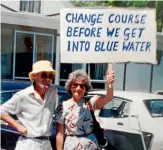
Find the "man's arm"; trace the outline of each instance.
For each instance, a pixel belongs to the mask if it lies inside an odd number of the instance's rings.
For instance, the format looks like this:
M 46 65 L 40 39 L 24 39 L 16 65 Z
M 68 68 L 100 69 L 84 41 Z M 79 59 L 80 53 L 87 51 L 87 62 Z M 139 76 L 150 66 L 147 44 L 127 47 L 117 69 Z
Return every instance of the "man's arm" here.
M 26 136 L 27 134 L 27 129 L 17 121 L 14 119 L 8 114 L 6 114 L 0 113 L 0 119 L 1 119 L 6 122 L 11 126 L 21 133 L 22 135 Z
M 16 94 L 14 96 L 2 105 L 1 104 L 0 111 L 0 119 L 1 119 L 6 122 L 11 126 L 18 130 L 21 134 L 26 135 L 27 135 L 27 129 L 17 121 L 8 114 L 12 114 L 15 115 L 19 113 L 21 108 L 21 99 L 20 95 Z
M 57 123 L 57 128 L 56 141 L 56 146 L 57 150 L 62 150 L 63 149 L 64 141 L 64 124 Z

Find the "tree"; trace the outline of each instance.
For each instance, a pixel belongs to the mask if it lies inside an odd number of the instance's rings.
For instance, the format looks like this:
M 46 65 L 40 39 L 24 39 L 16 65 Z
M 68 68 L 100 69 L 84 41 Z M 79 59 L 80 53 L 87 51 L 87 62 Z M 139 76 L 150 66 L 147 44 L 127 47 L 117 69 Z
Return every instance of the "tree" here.
M 80 7 L 106 7 L 110 6 L 117 7 L 127 7 L 144 8 L 155 8 L 156 10 L 156 16 L 157 26 L 157 30 L 158 32 L 162 32 L 163 26 L 163 1 L 150 1 L 146 0 L 138 1 L 116 1 L 112 0 L 104 1 L 92 1 L 82 0 L 84 1 L 73 0 L 72 2 L 75 6 Z

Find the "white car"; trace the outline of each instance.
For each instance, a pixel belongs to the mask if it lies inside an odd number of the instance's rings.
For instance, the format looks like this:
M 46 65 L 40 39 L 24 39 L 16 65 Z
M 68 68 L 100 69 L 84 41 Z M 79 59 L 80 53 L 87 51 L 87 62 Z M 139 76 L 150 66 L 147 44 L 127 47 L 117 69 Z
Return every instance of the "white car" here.
M 105 130 L 105 135 L 118 150 L 163 150 L 163 95 L 139 92 L 123 91 L 114 91 L 114 99 L 103 107 L 100 111 L 95 113 L 98 121 L 100 122 L 100 126 Z M 88 97 L 91 97 L 93 95 L 104 95 L 107 91 L 92 91 L 88 93 Z

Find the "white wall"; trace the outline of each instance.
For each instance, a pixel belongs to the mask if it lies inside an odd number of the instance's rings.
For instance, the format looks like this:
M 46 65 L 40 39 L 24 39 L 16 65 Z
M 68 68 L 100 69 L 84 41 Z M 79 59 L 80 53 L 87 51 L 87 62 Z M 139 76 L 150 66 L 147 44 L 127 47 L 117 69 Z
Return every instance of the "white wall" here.
M 43 15 L 47 15 L 52 14 L 59 13 L 61 8 L 73 8 L 74 6 L 71 2 L 65 1 L 48 0 L 41 0 L 41 14 Z M 1 0 L 1 3 L 6 6 L 17 11 L 19 11 L 20 7 L 20 0 L 15 0 L 11 1 L 5 0 Z M 4 11 L 11 11 L 9 10 L 8 10 L 1 6 L 3 12 Z
M 74 6 L 71 2 L 65 1 L 52 1 L 42 0 L 41 4 L 42 6 L 41 5 L 42 9 L 42 13 L 43 15 L 47 15 L 52 14 L 59 13 L 61 8 L 73 8 Z
M 44 17 L 36 15 L 30 15 L 25 13 L 21 13 L 7 12 L 3 12 L 2 10 L 1 15 L 1 23 L 10 24 L 21 25 L 28 26 L 32 26 L 38 28 L 36 27 L 40 28 L 53 29 L 59 30 L 60 29 L 59 22 L 58 20 L 47 18 L 49 17 Z
M 2 4 L 8 7 L 17 11 L 19 11 L 20 7 L 20 0 L 9 1 L 7 0 L 1 0 L 1 4 Z M 8 10 L 6 9 L 1 6 L 2 10 L 4 11 Z
M 10 12 L 12 11 L 8 9 L 1 6 L 0 10 L 1 8 L 1 11 L 6 11 Z

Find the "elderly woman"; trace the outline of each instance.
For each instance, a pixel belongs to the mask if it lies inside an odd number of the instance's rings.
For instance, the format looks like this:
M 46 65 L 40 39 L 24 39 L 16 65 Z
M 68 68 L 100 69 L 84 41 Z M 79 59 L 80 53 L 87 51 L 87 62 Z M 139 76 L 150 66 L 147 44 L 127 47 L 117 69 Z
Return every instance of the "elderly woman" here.
M 57 150 L 82 150 L 88 149 L 95 150 L 100 149 L 96 138 L 94 134 L 92 133 L 93 129 L 93 121 L 90 110 L 91 109 L 95 110 L 96 109 L 101 109 L 104 105 L 112 100 L 113 96 L 113 87 L 112 85 L 114 81 L 114 72 L 112 71 L 107 71 L 106 78 L 107 76 L 107 83 L 111 85 L 108 86 L 107 92 L 105 96 L 95 96 L 90 99 L 89 103 L 85 103 L 85 101 L 84 97 L 90 89 L 91 87 L 91 83 L 90 78 L 84 70 L 79 69 L 71 73 L 70 72 L 69 78 L 66 83 L 65 86 L 68 91 L 72 96 L 73 97 L 68 100 L 63 102 L 64 103 L 58 106 L 56 115 L 57 127 L 56 144 Z

